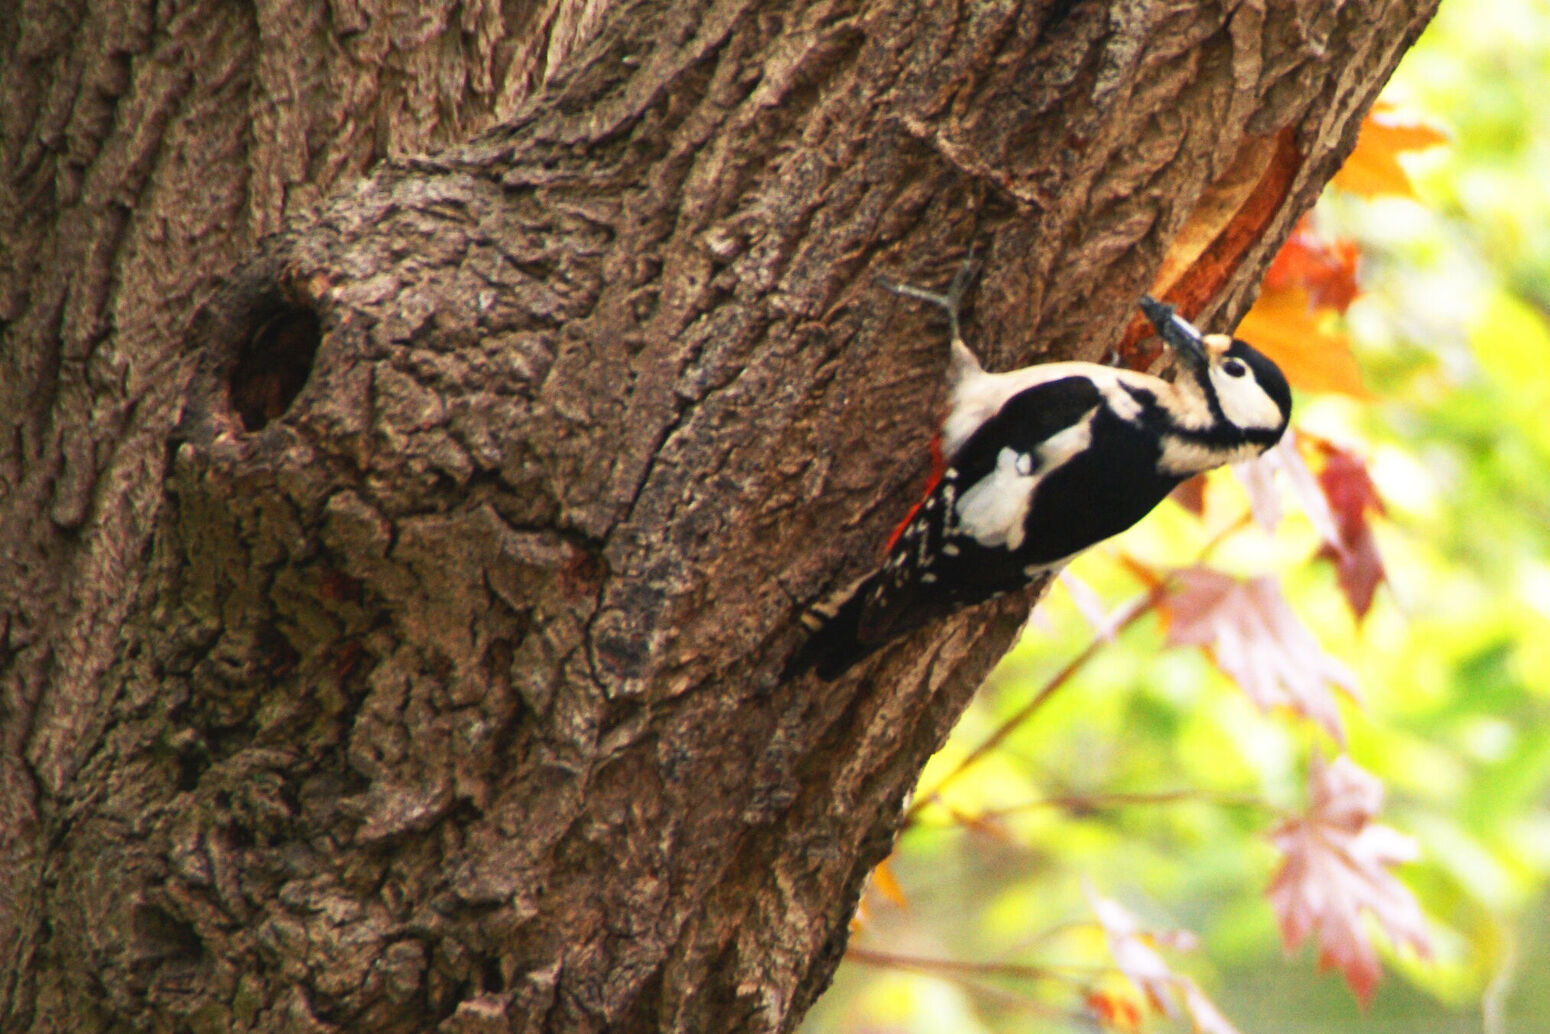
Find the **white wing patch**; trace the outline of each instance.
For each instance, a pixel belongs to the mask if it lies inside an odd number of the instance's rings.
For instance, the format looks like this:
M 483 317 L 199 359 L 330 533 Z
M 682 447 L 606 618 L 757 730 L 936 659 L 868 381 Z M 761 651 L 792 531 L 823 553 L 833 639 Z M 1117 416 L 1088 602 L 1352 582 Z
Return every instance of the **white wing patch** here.
M 999 453 L 995 470 L 978 481 L 958 500 L 955 513 L 958 532 L 972 536 L 981 546 L 1017 551 L 1023 543 L 1026 519 L 1039 483 L 1049 473 L 1089 447 L 1091 440 L 1091 422 L 1094 411 L 1090 410 L 1081 420 L 1044 441 L 1037 450 L 1037 457 L 1005 446 Z
M 1006 547 L 1014 550 L 1020 545 L 1023 534 L 1023 524 L 1036 483 L 1032 456 L 1004 447 L 998 455 L 996 469 L 964 493 L 957 506 L 958 528 L 986 547 Z

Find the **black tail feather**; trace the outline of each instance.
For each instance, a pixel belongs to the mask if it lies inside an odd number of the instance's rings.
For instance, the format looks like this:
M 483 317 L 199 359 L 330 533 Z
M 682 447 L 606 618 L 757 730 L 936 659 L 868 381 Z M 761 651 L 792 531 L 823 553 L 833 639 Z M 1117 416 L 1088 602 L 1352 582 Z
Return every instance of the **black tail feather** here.
M 825 682 L 839 677 L 882 645 L 882 641 L 863 642 L 860 633 L 862 617 L 873 578 L 868 577 L 855 584 L 846 594 L 832 598 L 810 609 L 801 620 L 813 630 L 807 640 L 795 651 L 782 672 L 782 681 L 793 679 L 812 669 Z

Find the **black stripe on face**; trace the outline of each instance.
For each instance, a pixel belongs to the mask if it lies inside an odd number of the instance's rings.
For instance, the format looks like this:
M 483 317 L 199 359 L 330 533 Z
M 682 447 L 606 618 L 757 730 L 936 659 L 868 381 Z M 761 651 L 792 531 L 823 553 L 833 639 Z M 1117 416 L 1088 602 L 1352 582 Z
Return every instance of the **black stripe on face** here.
M 1169 427 L 1168 433 L 1175 438 L 1215 449 L 1230 450 L 1246 444 L 1259 445 L 1261 453 L 1274 446 L 1284 434 L 1285 425 L 1277 429 L 1243 429 L 1224 420 L 1216 426 L 1200 429 L 1193 429 L 1180 426 Z
M 1200 388 L 1209 408 L 1213 424 L 1217 427 L 1233 427 L 1222 408 L 1219 398 L 1210 377 L 1212 363 L 1205 366 L 1188 370 L 1188 373 Z
M 1204 394 L 1213 419 L 1212 426 L 1198 429 L 1187 427 L 1177 422 L 1175 415 L 1159 403 L 1155 394 L 1147 389 L 1121 383 L 1124 390 L 1142 406 L 1142 423 L 1180 439 L 1214 448 L 1233 448 L 1245 441 L 1243 432 L 1227 421 L 1214 392 L 1206 382 Z M 1194 371 L 1190 371 L 1181 375 L 1195 377 Z
M 1285 433 L 1285 426 L 1279 429 L 1271 430 L 1263 430 L 1257 429 L 1246 431 L 1243 435 L 1244 439 L 1261 447 L 1261 453 L 1276 445 Z

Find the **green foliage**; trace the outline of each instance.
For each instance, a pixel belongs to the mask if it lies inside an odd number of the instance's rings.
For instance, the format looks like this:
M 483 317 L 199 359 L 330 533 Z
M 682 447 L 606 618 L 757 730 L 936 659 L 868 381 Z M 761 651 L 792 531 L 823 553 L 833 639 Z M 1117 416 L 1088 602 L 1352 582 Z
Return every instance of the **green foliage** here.
M 1402 872 L 1432 924 L 1435 959 L 1390 956 L 1391 974 L 1365 1013 L 1337 980 L 1317 973 L 1309 950 L 1283 960 L 1274 916 L 1262 896 L 1278 861 L 1264 833 L 1303 802 L 1309 752 L 1330 756 L 1337 748 L 1311 722 L 1261 713 L 1197 650 L 1167 647 L 1157 616 L 1148 613 L 1104 645 L 995 749 L 958 775 L 954 770 L 1087 646 L 1095 631 L 1057 588 L 1021 645 L 993 676 L 921 783 L 921 798 L 892 864 L 904 903 L 869 894 L 853 945 L 867 961 L 848 961 L 806 1025 L 809 1031 L 976 1032 L 1095 1029 L 1084 988 L 1135 995 L 1113 969 L 1082 884 L 1121 902 L 1154 929 L 1189 928 L 1201 938 L 1198 951 L 1165 955 L 1200 983 L 1245 1034 L 1350 1030 L 1490 1031 L 1533 1028 L 1550 1009 L 1550 989 L 1537 977 L 1550 940 L 1545 904 L 1550 865 L 1550 309 L 1550 193 L 1543 189 L 1550 141 L 1550 12 L 1537 0 L 1452 1 L 1403 64 L 1388 96 L 1444 126 L 1454 144 L 1408 160 L 1421 201 L 1327 198 L 1318 224 L 1360 243 L 1363 293 L 1345 319 L 1376 401 L 1300 396 L 1297 424 L 1364 454 L 1388 509 L 1377 535 L 1390 578 L 1364 622 L 1351 618 L 1309 524 L 1296 518 L 1273 538 L 1253 529 L 1227 538 L 1210 554 L 1213 565 L 1244 574 L 1279 571 L 1286 596 L 1326 649 L 1357 671 L 1363 707 L 1344 706 L 1350 755 L 1389 788 L 1382 821 L 1417 838 L 1422 857 Z M 1190 563 L 1242 506 L 1227 475 L 1214 475 L 1206 526 L 1170 503 L 1115 546 L 1094 551 L 1073 569 L 1112 608 L 1143 590 L 1121 552 L 1161 571 Z M 969 963 L 903 967 L 897 957 Z M 1188 1021 L 1153 1021 L 1147 1030 L 1188 1030 Z

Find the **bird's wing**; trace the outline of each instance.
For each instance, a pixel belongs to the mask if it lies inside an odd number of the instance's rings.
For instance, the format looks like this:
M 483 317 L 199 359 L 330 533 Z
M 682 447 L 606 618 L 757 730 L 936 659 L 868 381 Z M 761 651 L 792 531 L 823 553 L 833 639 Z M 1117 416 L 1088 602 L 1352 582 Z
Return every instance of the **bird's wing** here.
M 1039 479 L 1082 447 L 1090 413 L 1105 400 L 1102 391 L 1089 377 L 1073 376 L 1034 385 L 1014 395 L 970 436 L 939 483 L 898 537 L 882 565 L 867 583 L 855 634 L 862 643 L 881 643 L 945 613 L 992 596 L 1000 580 L 977 577 L 971 583 L 954 577 L 954 564 L 985 560 L 985 549 L 1014 551 L 1020 543 L 1022 521 Z M 968 536 L 976 547 L 957 554 L 943 552 L 943 544 Z M 1005 585 L 1027 581 L 1008 566 Z

